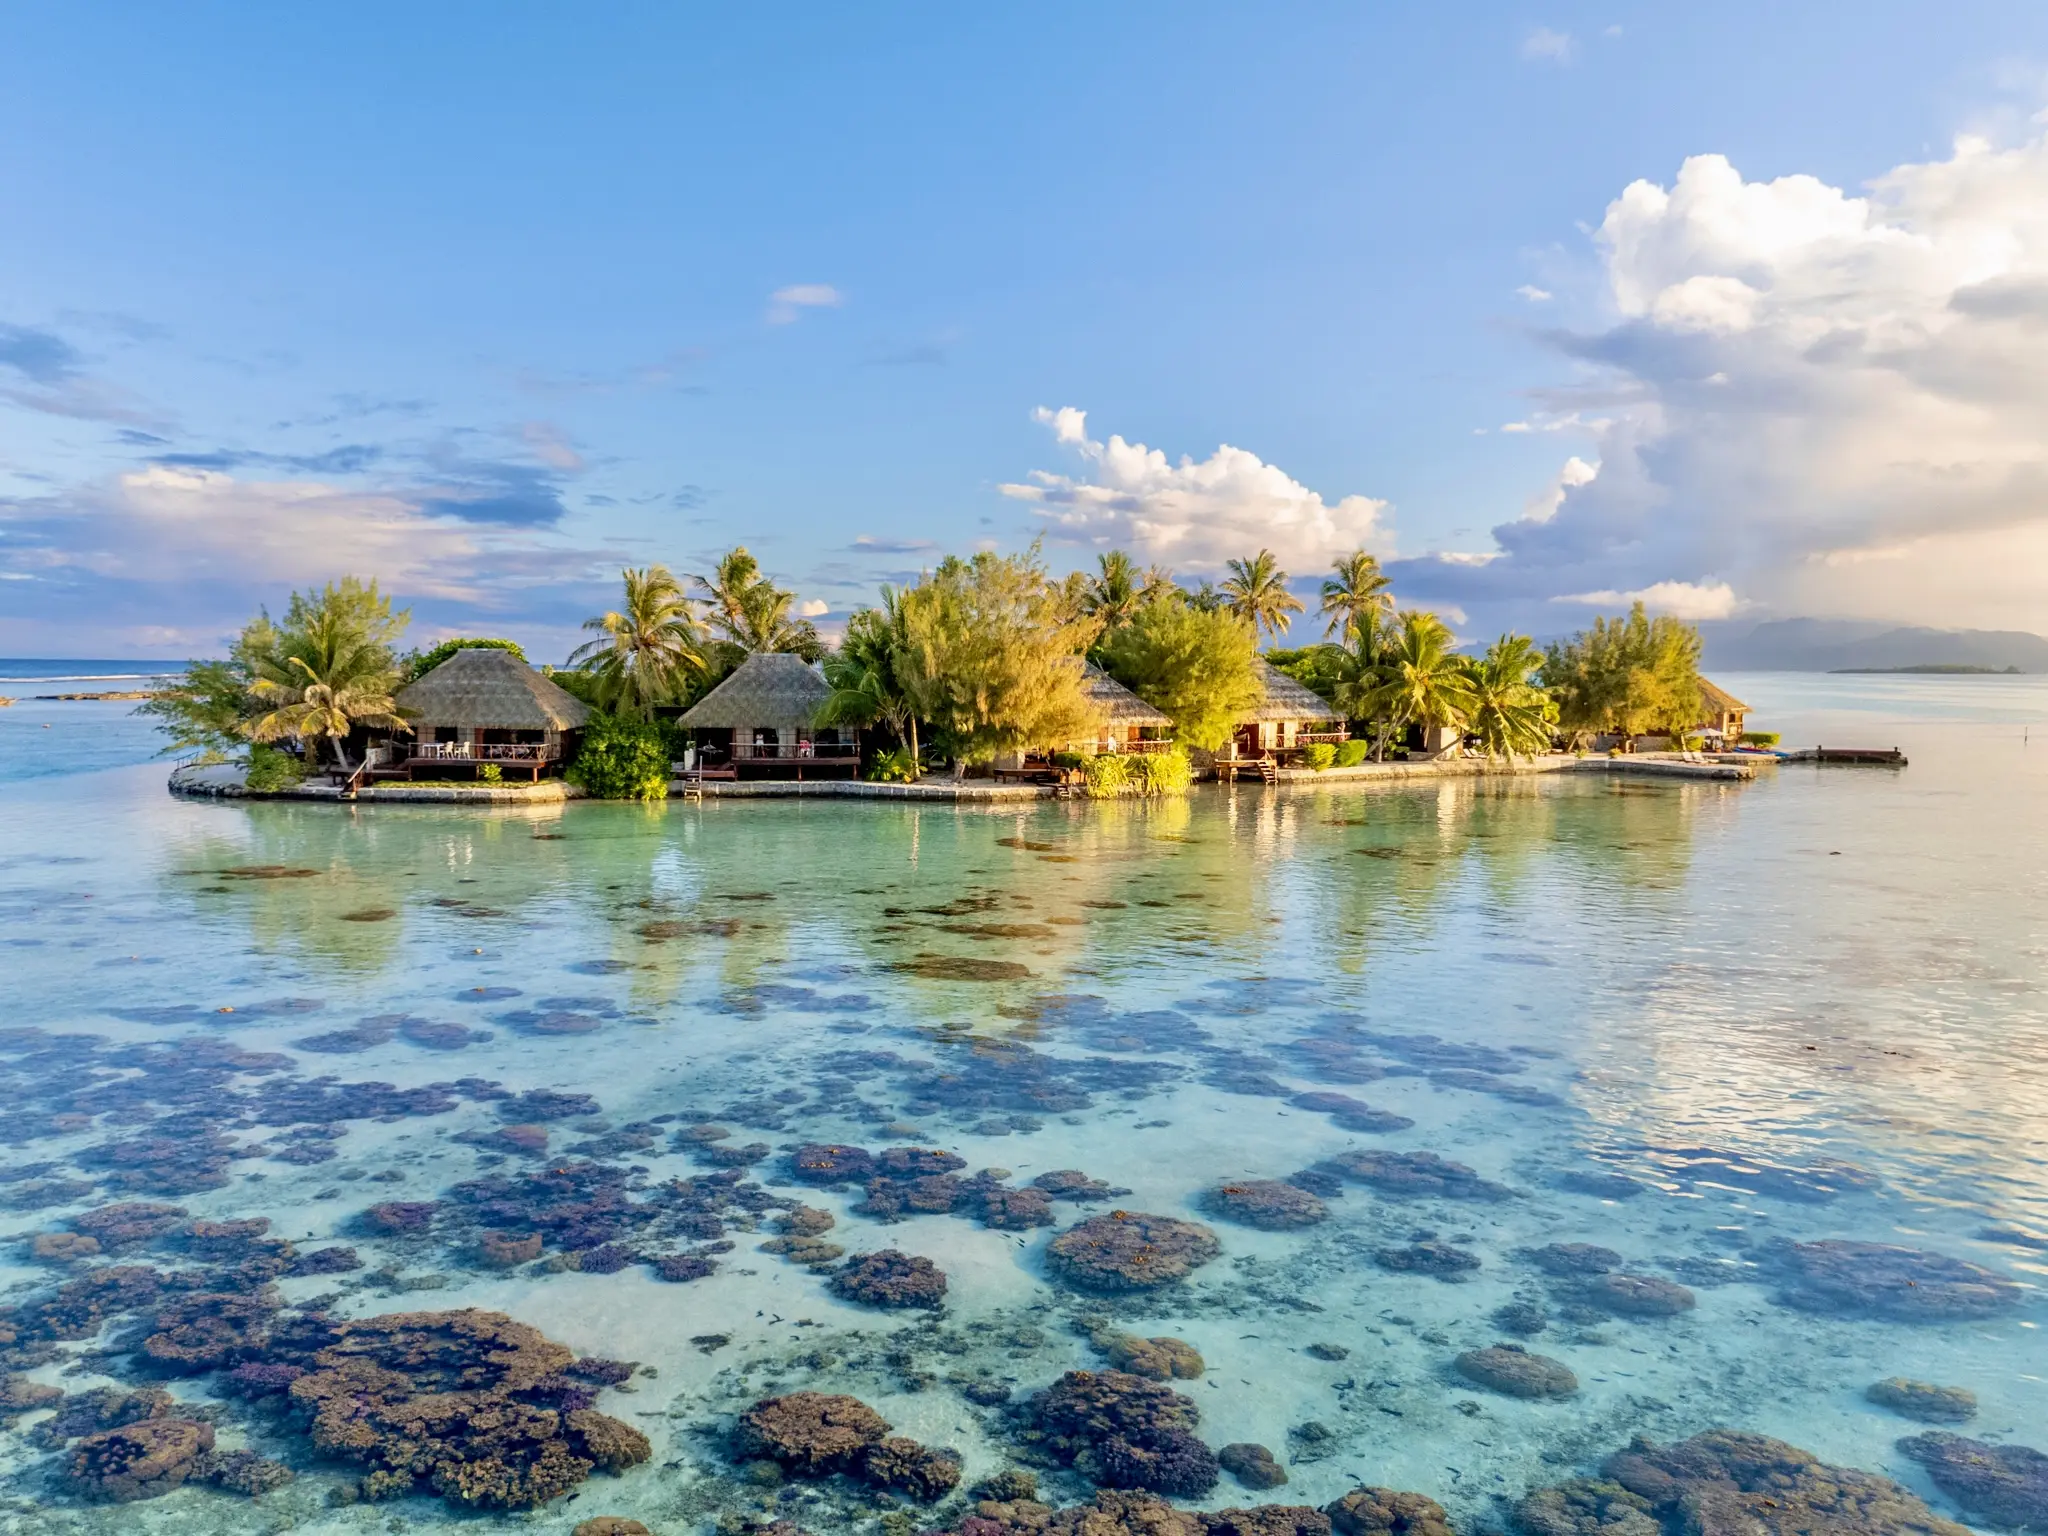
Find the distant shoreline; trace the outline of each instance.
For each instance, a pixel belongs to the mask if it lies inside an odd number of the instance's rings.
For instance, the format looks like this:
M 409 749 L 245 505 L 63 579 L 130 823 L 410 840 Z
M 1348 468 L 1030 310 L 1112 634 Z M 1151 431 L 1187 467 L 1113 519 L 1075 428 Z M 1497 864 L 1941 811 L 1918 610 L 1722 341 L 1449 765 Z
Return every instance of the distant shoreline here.
M 1918 664 L 1892 667 L 1853 667 L 1829 669 L 1828 675 L 1921 675 L 2020 676 L 2027 675 L 2015 666 L 1999 667 L 1969 664 Z

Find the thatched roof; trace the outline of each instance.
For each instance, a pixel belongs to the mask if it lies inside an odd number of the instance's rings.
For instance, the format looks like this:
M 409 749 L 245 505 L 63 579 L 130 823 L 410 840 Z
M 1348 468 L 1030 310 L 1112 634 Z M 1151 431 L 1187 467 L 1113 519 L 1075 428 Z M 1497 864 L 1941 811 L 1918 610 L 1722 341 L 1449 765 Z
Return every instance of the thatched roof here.
M 1712 717 L 1735 713 L 1747 713 L 1750 707 L 1702 676 L 1699 680 L 1699 688 L 1704 712 Z
M 683 725 L 690 728 L 795 730 L 811 726 L 818 710 L 832 692 L 819 670 L 796 655 L 779 653 L 753 653 L 680 718 Z
M 1262 702 L 1242 718 L 1240 722 L 1323 721 L 1343 718 L 1343 712 L 1333 704 L 1283 672 L 1261 657 L 1257 664 L 1264 691 Z
M 468 648 L 460 650 L 394 695 L 399 709 L 412 725 L 516 729 L 577 729 L 588 723 L 592 710 L 518 657 L 502 649 Z
M 1091 703 L 1108 723 L 1133 728 L 1153 727 L 1161 729 L 1173 725 L 1171 718 L 1116 681 L 1100 668 L 1091 663 L 1086 668 L 1082 685 Z

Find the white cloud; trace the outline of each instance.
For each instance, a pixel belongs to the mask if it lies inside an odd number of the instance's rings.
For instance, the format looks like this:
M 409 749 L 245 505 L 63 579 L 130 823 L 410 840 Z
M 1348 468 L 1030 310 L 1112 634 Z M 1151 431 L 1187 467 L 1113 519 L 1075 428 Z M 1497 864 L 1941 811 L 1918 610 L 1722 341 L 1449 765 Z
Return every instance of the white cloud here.
M 1569 493 L 1573 490 L 1593 483 L 1599 475 L 1599 465 L 1574 456 L 1568 458 L 1547 487 L 1530 498 L 1524 505 L 1522 522 L 1547 523 L 1553 518 Z
M 817 618 L 830 612 L 830 603 L 821 599 L 809 599 L 800 603 L 797 608 L 798 616 L 806 618 Z
M 1526 35 L 1521 47 L 1523 59 L 1561 64 L 1569 64 L 1575 56 L 1576 46 L 1571 34 L 1539 26 Z
M 793 323 L 805 309 L 840 307 L 844 297 L 834 286 L 827 284 L 797 284 L 783 287 L 771 294 L 766 317 L 768 323 L 779 325 Z
M 1670 185 L 1634 182 L 1611 203 L 1594 236 L 1615 321 L 1595 334 L 1552 334 L 1579 379 L 1539 395 L 1545 421 L 1584 411 L 1601 472 L 1576 486 L 1555 481 L 1494 535 L 1509 556 L 1476 573 L 1434 567 L 1413 573 L 1413 589 L 1526 606 L 1558 593 L 1626 596 L 1672 583 L 1706 592 L 1728 585 L 1751 611 L 2048 630 L 2048 445 L 2040 403 L 2048 398 L 2048 137 L 2038 125 L 2010 148 L 1964 137 L 1943 158 L 1896 167 L 1854 192 L 1803 174 L 1752 182 L 1718 154 L 1687 159 Z
M 1549 302 L 1554 296 L 1551 292 L 1531 284 L 1519 285 L 1515 291 L 1518 296 L 1532 303 Z
M 1688 621 L 1716 620 L 1730 617 L 1743 606 L 1727 583 L 1698 584 L 1679 581 L 1664 581 L 1633 591 L 1605 590 L 1552 597 L 1551 602 L 1606 608 L 1625 608 L 1641 601 L 1651 613 L 1666 614 Z
M 1270 547 L 1285 568 L 1298 574 L 1323 567 L 1340 554 L 1362 547 L 1385 553 L 1392 543 L 1381 521 L 1387 501 L 1354 494 L 1332 503 L 1246 450 L 1223 444 L 1201 462 L 1185 456 L 1171 463 L 1163 452 L 1113 435 L 1105 443 L 1088 438 L 1084 411 L 1066 408 L 1034 411 L 1034 419 L 1051 428 L 1057 443 L 1074 451 L 1083 463 L 1080 476 L 1033 470 L 1028 483 L 1001 485 L 1002 494 L 1032 504 L 1062 535 L 1095 547 L 1128 546 L 1141 557 L 1192 572 L 1218 571 L 1227 560 Z

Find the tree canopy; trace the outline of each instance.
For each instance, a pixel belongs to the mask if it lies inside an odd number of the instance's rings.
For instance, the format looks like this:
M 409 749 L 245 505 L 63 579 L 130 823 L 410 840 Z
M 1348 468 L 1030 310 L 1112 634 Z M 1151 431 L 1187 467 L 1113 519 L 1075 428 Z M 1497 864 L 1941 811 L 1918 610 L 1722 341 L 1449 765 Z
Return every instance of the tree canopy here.
M 522 647 L 511 639 L 478 637 L 461 637 L 444 640 L 424 650 L 414 650 L 400 657 L 403 684 L 410 684 L 434 669 L 457 652 L 466 649 L 493 649 L 506 651 L 523 661 L 525 657 Z
M 1670 616 L 1649 617 L 1639 601 L 1625 618 L 1596 618 L 1592 627 L 1547 648 L 1541 667 L 1542 683 L 1557 703 L 1559 723 L 1571 734 L 1610 733 L 1627 737 L 1655 730 L 1681 732 L 1697 723 L 1702 701 L 1698 666 L 1702 644 L 1697 628 Z
M 1220 591 L 1231 610 L 1257 633 L 1285 634 L 1291 626 L 1291 615 L 1304 612 L 1304 605 L 1287 590 L 1288 576 L 1270 550 L 1262 549 L 1250 559 L 1234 559 L 1228 562 L 1229 575 L 1221 585 Z
M 816 664 L 826 652 L 823 642 L 811 620 L 791 615 L 796 594 L 779 587 L 762 573 L 758 562 L 744 546 L 737 546 L 720 559 L 712 572 L 691 577 L 699 600 L 705 605 L 708 625 L 717 643 L 737 654 L 726 657 L 720 671 L 728 671 L 749 653 L 795 653 Z
M 949 557 L 900 596 L 897 673 L 916 716 L 932 724 L 942 750 L 955 759 L 980 763 L 1008 750 L 1063 742 L 1092 732 L 1096 713 L 1082 686 L 1085 649 L 1097 631 L 1097 621 L 1066 614 L 1034 548 L 1025 554 L 1003 556 L 983 551 L 969 559 Z
M 1549 749 L 1556 710 L 1549 696 L 1531 676 L 1543 665 L 1543 658 L 1527 636 L 1502 635 L 1479 657 L 1466 659 L 1468 701 L 1465 724 L 1480 750 L 1490 757 L 1532 755 Z
M 1187 600 L 1167 598 L 1145 605 L 1130 622 L 1106 638 L 1098 654 L 1102 666 L 1113 678 L 1174 719 L 1176 739 L 1184 745 L 1214 752 L 1229 739 L 1238 720 L 1258 704 L 1264 694 L 1257 670 L 1257 642 L 1252 628 L 1227 609 L 1204 609 Z
M 656 707 L 681 702 L 693 677 L 707 671 L 701 632 L 690 602 L 668 567 L 656 564 L 645 569 L 622 569 L 623 600 L 620 608 L 587 620 L 583 627 L 597 636 L 571 653 L 570 664 L 593 679 L 593 700 L 607 711 L 636 719 L 651 718 Z
M 859 609 L 850 617 L 841 645 L 824 659 L 823 670 L 831 691 L 821 708 L 816 723 L 826 726 L 884 726 L 906 745 L 914 775 L 918 753 L 917 705 L 904 671 L 903 595 L 885 584 L 880 591 L 880 607 Z

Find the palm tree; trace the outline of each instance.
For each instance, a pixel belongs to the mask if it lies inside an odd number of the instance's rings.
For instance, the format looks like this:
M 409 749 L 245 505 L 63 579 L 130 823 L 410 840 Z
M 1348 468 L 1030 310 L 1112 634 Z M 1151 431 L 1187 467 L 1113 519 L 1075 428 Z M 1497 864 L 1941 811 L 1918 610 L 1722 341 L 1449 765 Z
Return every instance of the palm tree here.
M 1230 560 L 1227 565 L 1231 573 L 1220 587 L 1229 607 L 1256 632 L 1264 631 L 1276 636 L 1286 633 L 1291 625 L 1291 614 L 1304 612 L 1304 605 L 1286 589 L 1287 574 L 1278 568 L 1276 557 L 1268 549 L 1262 549 L 1249 560 Z
M 1454 725 L 1467 718 L 1474 701 L 1464 660 L 1452 651 L 1453 633 L 1434 613 L 1411 611 L 1402 615 L 1374 669 L 1374 683 L 1361 702 L 1365 716 L 1383 716 L 1399 729 L 1413 724 L 1428 728 Z
M 623 607 L 586 621 L 583 627 L 598 634 L 571 654 L 569 662 L 597 678 L 599 699 L 609 711 L 649 719 L 655 706 L 675 701 L 682 693 L 688 674 L 706 671 L 699 626 L 692 605 L 668 567 L 657 565 L 644 569 L 623 569 Z
M 1345 647 L 1358 643 L 1361 649 L 1372 650 L 1394 606 L 1389 582 L 1375 557 L 1361 549 L 1333 563 L 1333 576 L 1322 581 L 1320 612 L 1326 619 L 1326 634 Z
M 757 561 L 743 545 L 722 556 L 711 574 L 693 576 L 700 600 L 707 605 L 709 626 L 720 640 L 742 653 L 790 652 L 816 662 L 825 648 L 810 620 L 790 616 L 795 594 L 780 588 L 762 574 Z
M 1550 747 L 1557 710 L 1549 695 L 1530 680 L 1545 659 L 1527 636 L 1503 635 L 1491 645 L 1483 657 L 1466 659 L 1467 687 L 1471 698 L 1466 724 L 1488 757 L 1532 756 Z
M 902 594 L 886 584 L 880 588 L 881 607 L 856 611 L 850 618 L 839 648 L 824 659 L 823 671 L 832 690 L 816 715 L 818 725 L 886 726 L 907 747 L 915 777 L 919 748 L 915 707 L 897 666 L 902 640 Z
M 1158 596 L 1162 588 L 1171 584 L 1171 575 L 1157 566 L 1141 570 L 1127 552 L 1115 549 L 1098 557 L 1099 574 L 1086 580 L 1082 598 L 1082 611 L 1101 620 L 1103 634 L 1107 635 L 1132 621 L 1143 607 Z
M 245 722 L 241 732 L 257 743 L 293 738 L 306 742 L 313 762 L 318 761 L 323 744 L 331 744 L 339 767 L 349 768 L 344 739 L 358 725 L 404 730 L 406 725 L 392 696 L 401 675 L 388 640 L 404 625 L 405 615 L 394 616 L 372 581 L 367 588 L 348 577 L 311 598 L 295 595 L 285 625 L 277 631 L 274 644 L 251 656 L 250 699 L 268 707 Z

